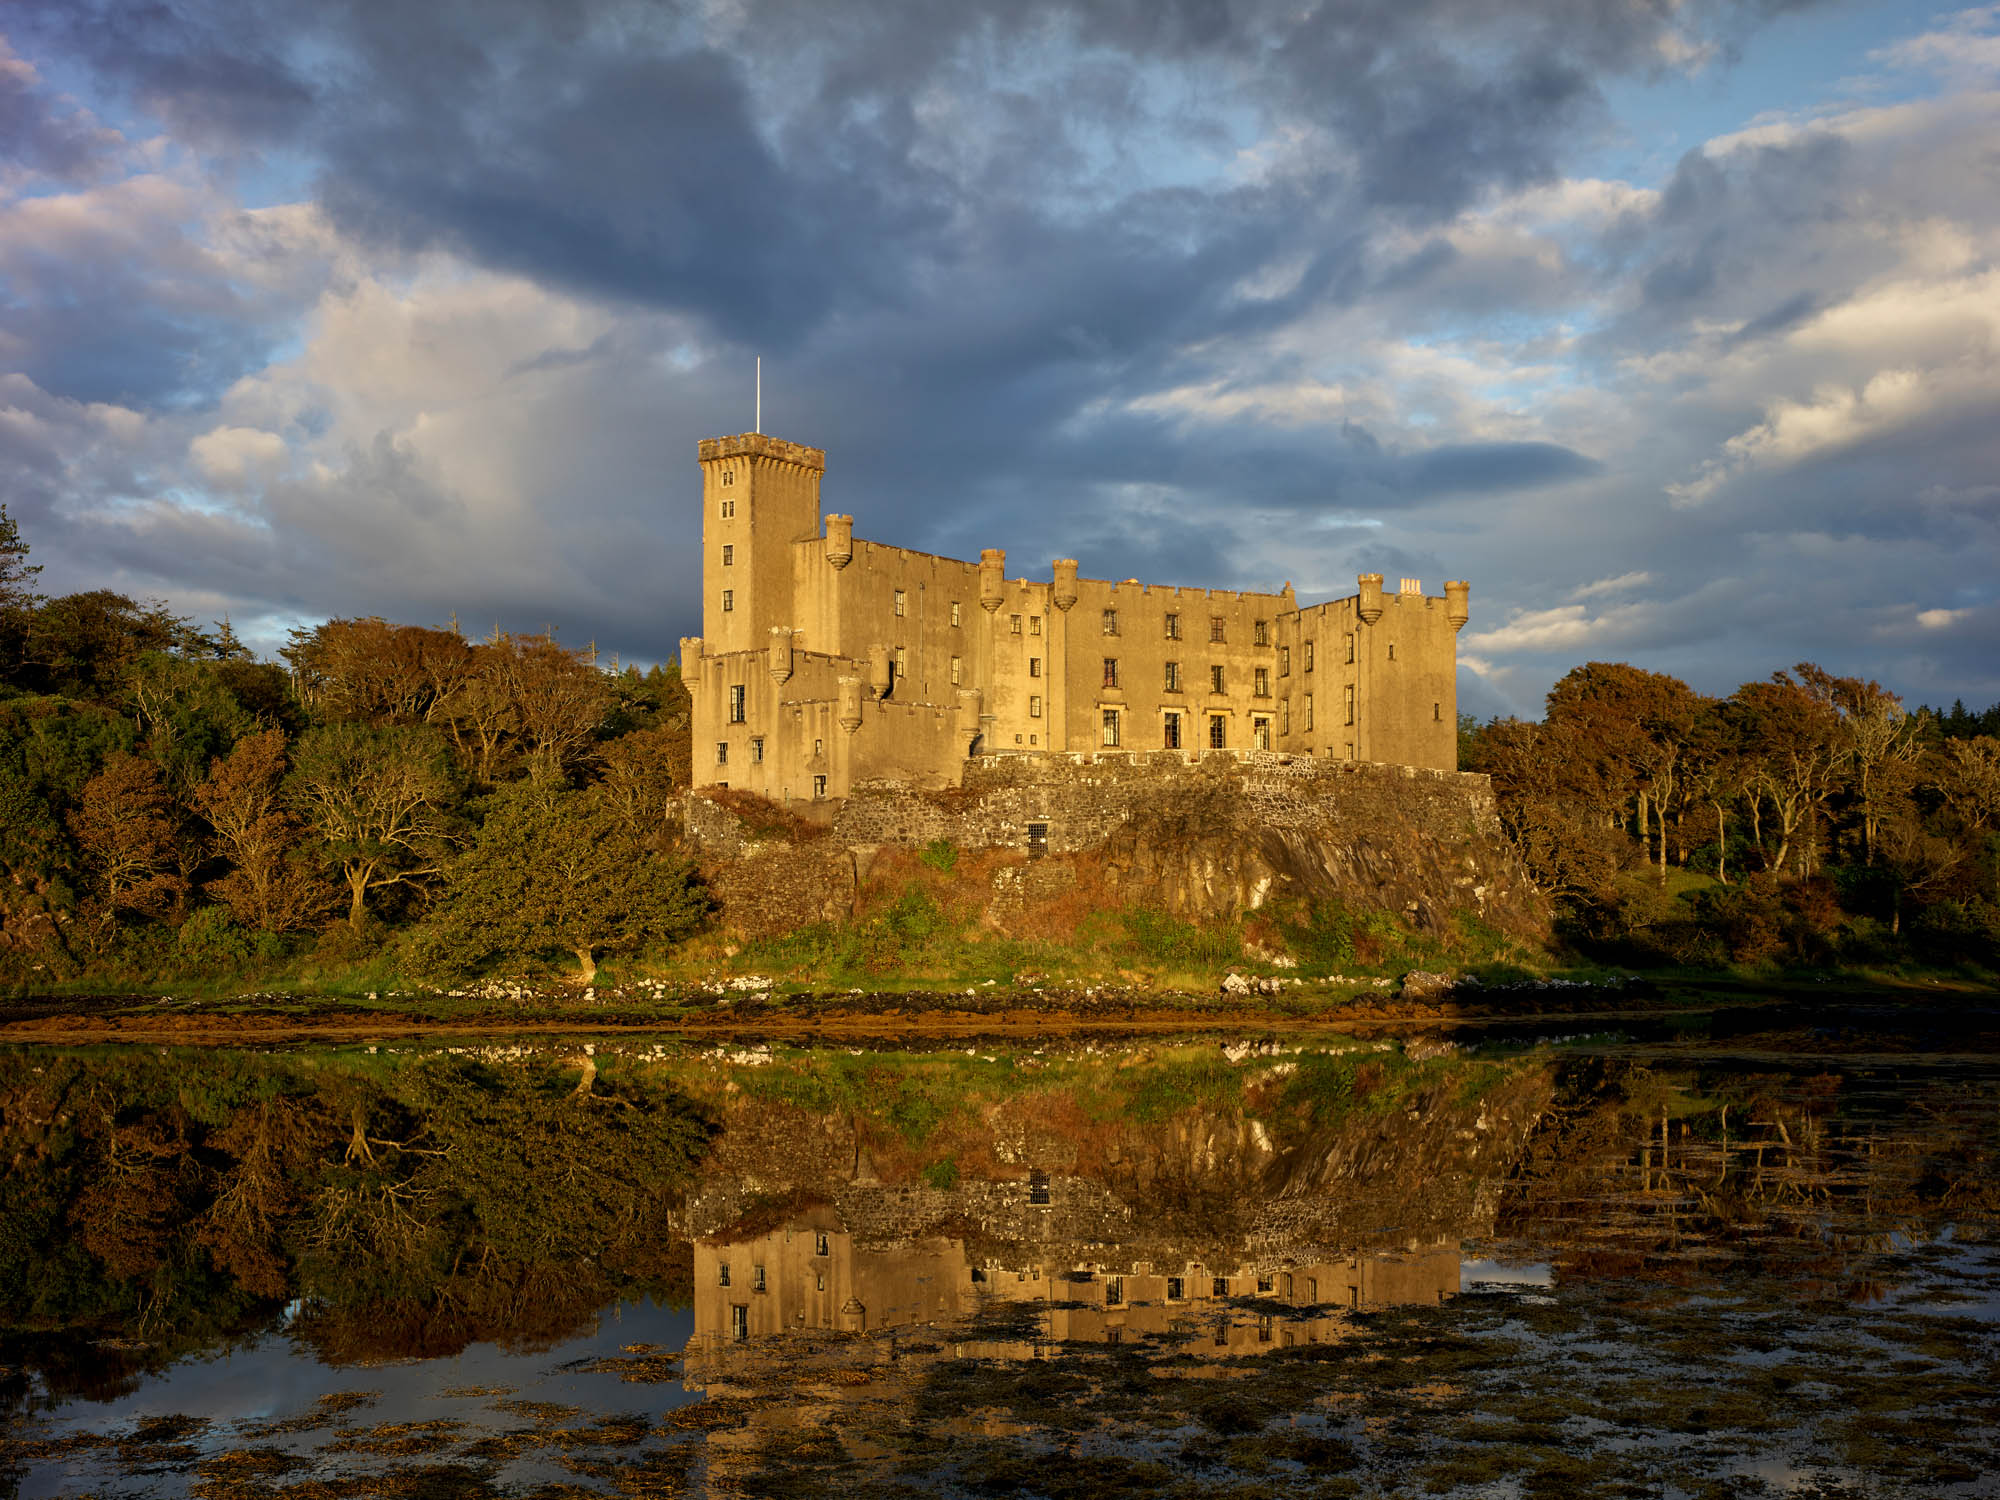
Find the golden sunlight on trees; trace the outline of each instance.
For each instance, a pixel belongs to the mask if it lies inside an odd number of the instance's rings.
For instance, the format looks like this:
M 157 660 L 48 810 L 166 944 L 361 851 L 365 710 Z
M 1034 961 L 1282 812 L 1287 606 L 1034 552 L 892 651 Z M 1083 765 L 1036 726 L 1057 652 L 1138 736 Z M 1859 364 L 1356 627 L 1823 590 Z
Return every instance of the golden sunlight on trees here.
M 487 798 L 483 825 L 446 869 L 445 892 L 419 951 L 424 962 L 439 968 L 473 970 L 500 956 L 558 950 L 575 954 L 586 984 L 595 976 L 597 952 L 677 940 L 694 930 L 709 906 L 689 861 L 649 853 L 624 815 L 598 791 L 576 792 L 530 783 L 509 787 Z
M 328 904 L 325 889 L 300 846 L 306 829 L 284 799 L 281 787 L 288 768 L 283 732 L 272 729 L 242 739 L 227 758 L 214 760 L 207 778 L 192 794 L 193 805 L 214 831 L 217 850 L 231 868 L 206 888 L 246 929 L 280 933 L 300 928 Z
M 177 860 L 178 830 L 174 807 L 156 765 L 132 753 L 120 752 L 106 758 L 102 769 L 83 787 L 80 806 L 71 814 L 70 825 L 93 870 L 104 901 L 103 914 L 107 924 L 120 910 L 158 917 L 186 893 Z
M 339 722 L 313 730 L 301 739 L 294 754 L 293 798 L 304 819 L 318 832 L 349 891 L 348 923 L 358 932 L 365 918 L 367 893 L 384 887 L 416 884 L 438 873 L 449 847 L 455 788 L 444 746 L 430 730 L 413 727 L 374 728 Z
M 1926 948 L 1954 959 L 2000 955 L 2000 740 L 1986 731 L 1994 715 L 1912 713 L 1881 685 L 1805 663 L 1712 700 L 1675 679 L 1619 664 L 1592 663 L 1571 672 L 1551 690 L 1546 722 L 1498 721 L 1465 729 L 1463 765 L 1492 775 L 1502 821 L 1539 884 L 1561 902 L 1577 932 L 1634 943 L 1660 942 L 1677 962 L 1716 957 L 1827 959 L 1837 953 L 1889 955 L 1869 934 L 1900 940 L 1913 910 Z M 1630 878 L 1643 868 L 1658 895 L 1641 901 Z

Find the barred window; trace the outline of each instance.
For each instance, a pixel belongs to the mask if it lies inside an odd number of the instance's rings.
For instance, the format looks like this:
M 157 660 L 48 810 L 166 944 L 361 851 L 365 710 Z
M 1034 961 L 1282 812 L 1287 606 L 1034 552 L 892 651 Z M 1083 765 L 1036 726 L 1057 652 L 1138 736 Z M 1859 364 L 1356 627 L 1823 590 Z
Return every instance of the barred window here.
M 1115 688 L 1119 686 L 1119 667 L 1118 660 L 1114 658 L 1103 658 L 1103 686 L 1107 688 Z
M 1102 742 L 1105 747 L 1114 748 L 1120 744 L 1120 713 L 1116 710 L 1104 710 L 1102 717 Z

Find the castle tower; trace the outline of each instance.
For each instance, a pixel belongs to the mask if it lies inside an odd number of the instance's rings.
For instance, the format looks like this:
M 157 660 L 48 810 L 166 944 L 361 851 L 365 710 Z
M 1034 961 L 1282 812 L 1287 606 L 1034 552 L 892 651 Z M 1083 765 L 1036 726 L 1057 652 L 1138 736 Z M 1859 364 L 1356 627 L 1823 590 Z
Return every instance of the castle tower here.
M 792 543 L 820 536 L 819 487 L 825 464 L 824 451 L 754 433 L 701 440 L 698 454 L 703 477 L 703 616 L 706 649 L 717 654 L 766 648 L 774 628 L 794 626 Z

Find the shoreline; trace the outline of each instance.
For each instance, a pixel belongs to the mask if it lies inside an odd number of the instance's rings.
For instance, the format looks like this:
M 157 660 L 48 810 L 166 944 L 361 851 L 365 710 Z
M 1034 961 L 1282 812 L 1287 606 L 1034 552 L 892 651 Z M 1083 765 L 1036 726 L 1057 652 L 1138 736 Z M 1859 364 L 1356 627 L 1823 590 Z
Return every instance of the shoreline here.
M 1933 983 L 1776 982 L 1636 982 L 1609 985 L 1571 982 L 1479 987 L 1424 998 L 1369 991 L 1354 995 L 1296 993 L 1281 997 L 1123 991 L 1008 990 L 793 994 L 752 992 L 720 1000 L 605 997 L 591 1001 L 540 992 L 503 1004 L 481 997 L 407 997 L 412 1003 L 357 1002 L 326 995 L 260 996 L 217 1002 L 157 995 L 19 996 L 0 999 L 0 1045 L 221 1045 L 446 1040 L 503 1035 L 550 1037 L 678 1034 L 698 1038 L 791 1042 L 1004 1039 L 1105 1034 L 1132 1036 L 1230 1032 L 1508 1030 L 1564 1023 L 1656 1027 L 1729 1017 L 1857 1042 L 1914 1027 L 1927 1034 L 1952 1033 L 1955 1044 L 1983 1041 L 1977 1051 L 2000 1051 L 2000 990 Z

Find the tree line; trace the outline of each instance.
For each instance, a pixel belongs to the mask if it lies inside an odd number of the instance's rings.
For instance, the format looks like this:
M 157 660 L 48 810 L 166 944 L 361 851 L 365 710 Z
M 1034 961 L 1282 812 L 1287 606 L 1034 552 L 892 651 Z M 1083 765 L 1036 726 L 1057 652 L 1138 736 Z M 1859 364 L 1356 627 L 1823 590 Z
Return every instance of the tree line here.
M 445 974 L 540 950 L 575 954 L 587 980 L 601 951 L 675 941 L 698 925 L 709 903 L 675 836 L 675 796 L 688 782 L 692 706 L 675 668 L 606 670 L 592 652 L 501 630 L 474 641 L 459 632 L 356 617 L 293 630 L 279 662 L 257 662 L 224 620 L 205 632 L 161 605 L 102 590 L 45 599 L 17 526 L 0 507 L 0 978 L 37 983 L 89 975 L 140 980 L 267 968 L 307 952 L 348 965 L 395 936 L 422 970 Z
M 1992 966 L 2000 955 L 2000 705 L 1986 711 L 1907 709 L 1897 696 L 1871 680 L 1839 676 L 1808 662 L 1710 698 L 1671 676 L 1613 662 L 1574 668 L 1550 691 L 1543 720 L 1462 721 L 1460 766 L 1491 775 L 1503 823 L 1538 883 L 1556 898 L 1570 937 L 1638 959 L 1704 962 L 1919 960 Z

